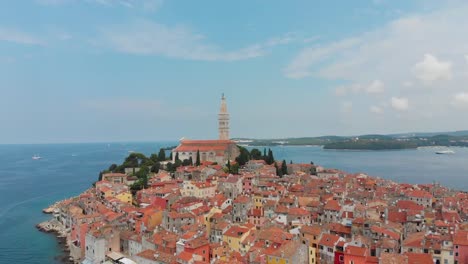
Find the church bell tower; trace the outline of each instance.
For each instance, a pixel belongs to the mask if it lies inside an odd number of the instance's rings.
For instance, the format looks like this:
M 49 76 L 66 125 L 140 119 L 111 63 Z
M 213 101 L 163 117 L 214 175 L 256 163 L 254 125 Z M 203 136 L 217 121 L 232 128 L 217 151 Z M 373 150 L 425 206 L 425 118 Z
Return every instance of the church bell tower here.
M 227 109 L 226 100 L 224 95 L 223 93 L 221 100 L 221 106 L 218 118 L 219 124 L 219 139 L 222 140 L 229 140 L 229 112 L 228 114 Z

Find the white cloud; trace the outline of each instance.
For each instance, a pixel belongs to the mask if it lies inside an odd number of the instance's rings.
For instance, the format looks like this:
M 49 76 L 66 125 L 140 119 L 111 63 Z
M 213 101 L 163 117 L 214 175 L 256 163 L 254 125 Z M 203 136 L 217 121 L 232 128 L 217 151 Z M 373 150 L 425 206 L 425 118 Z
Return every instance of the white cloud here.
M 264 43 L 259 43 L 235 50 L 227 51 L 222 49 L 218 46 L 210 43 L 206 41 L 204 36 L 196 33 L 187 28 L 178 26 L 172 27 L 162 24 L 146 21 L 139 21 L 132 24 L 124 26 L 108 28 L 102 30 L 102 36 L 101 40 L 96 41 L 105 46 L 109 46 L 117 51 L 127 53 L 141 55 L 157 55 L 175 58 L 194 60 L 211 61 L 233 61 L 249 59 L 265 55 L 272 47 L 289 43 L 292 37 L 288 36 L 268 40 Z
M 39 38 L 27 33 L 14 29 L 8 28 L 4 28 L 0 27 L 0 41 L 5 41 L 10 42 L 27 45 L 45 45 L 45 42 Z
M 452 104 L 457 107 L 463 108 L 464 107 L 468 107 L 468 93 L 464 92 L 462 92 L 453 96 Z
M 310 69 L 314 64 L 322 62 L 328 59 L 336 53 L 354 46 L 358 44 L 360 40 L 356 38 L 351 38 L 336 42 L 329 45 L 320 47 L 313 47 L 307 48 L 301 51 L 284 70 L 285 75 L 290 78 L 303 78 L 311 75 L 313 71 Z
M 416 77 L 420 80 L 426 84 L 430 84 L 435 81 L 440 80 L 450 80 L 452 77 L 452 64 L 447 61 L 441 61 L 437 59 L 434 55 L 429 54 L 425 54 L 424 59 L 413 67 L 413 71 Z
M 390 102 L 392 107 L 396 110 L 401 111 L 405 111 L 408 109 L 409 105 L 408 99 L 403 97 L 392 97 Z
M 371 93 L 383 93 L 385 88 L 383 87 L 385 87 L 383 82 L 379 80 L 373 80 L 370 85 L 366 88 L 366 92 Z
M 383 113 L 383 109 L 381 107 L 377 106 L 371 106 L 370 108 L 370 112 L 377 114 L 379 114 Z

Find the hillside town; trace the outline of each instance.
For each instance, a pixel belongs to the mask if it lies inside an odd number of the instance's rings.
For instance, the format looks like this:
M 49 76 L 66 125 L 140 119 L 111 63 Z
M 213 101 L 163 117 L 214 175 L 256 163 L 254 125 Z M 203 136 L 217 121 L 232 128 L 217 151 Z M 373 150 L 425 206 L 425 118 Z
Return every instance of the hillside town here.
M 233 141 L 229 140 L 229 117 L 223 95 L 219 120 L 220 139 L 216 140 L 182 140 L 179 146 L 172 150 L 172 160 L 161 162 L 157 171 L 145 170 L 145 185 L 135 190 L 136 175 L 143 167 L 125 168 L 124 172 L 106 171 L 92 187 L 78 196 L 60 202 L 47 209 L 53 219 L 39 225 L 42 230 L 60 232 L 66 239 L 71 258 L 75 263 L 92 264 L 105 263 L 182 264 L 208 263 L 303 264 L 331 263 L 342 264 L 401 263 L 414 264 L 418 263 L 455 264 L 468 263 L 468 193 L 449 189 L 437 183 L 425 184 L 406 184 L 367 175 L 363 173 L 353 174 L 312 163 L 294 163 L 274 160 L 270 154 L 250 155 L 248 160 L 236 159 L 241 153 Z M 183 160 L 184 164 L 168 170 L 168 164 Z

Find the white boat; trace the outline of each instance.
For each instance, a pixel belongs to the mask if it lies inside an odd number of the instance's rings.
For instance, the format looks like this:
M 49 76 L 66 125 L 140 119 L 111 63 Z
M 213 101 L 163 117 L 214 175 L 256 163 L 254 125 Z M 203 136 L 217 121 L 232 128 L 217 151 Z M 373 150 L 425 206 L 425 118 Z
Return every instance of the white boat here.
M 434 153 L 439 154 L 452 154 L 456 153 L 452 150 L 439 150 L 441 151 L 437 151 Z
M 33 155 L 32 159 L 34 160 L 38 160 L 42 158 L 41 157 L 37 155 Z

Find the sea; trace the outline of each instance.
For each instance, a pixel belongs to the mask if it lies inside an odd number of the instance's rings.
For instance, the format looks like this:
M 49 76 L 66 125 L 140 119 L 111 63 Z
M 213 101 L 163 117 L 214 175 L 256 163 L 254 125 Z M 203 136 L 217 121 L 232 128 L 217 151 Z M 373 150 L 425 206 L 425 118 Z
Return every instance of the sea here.
M 168 147 L 176 145 L 176 141 L 170 142 L 121 143 L 57 144 L 9 145 L 0 145 L 0 263 L 29 263 L 33 264 L 62 263 L 63 248 L 58 242 L 54 235 L 38 232 L 35 225 L 50 218 L 50 216 L 42 213 L 42 209 L 59 200 L 74 196 L 91 187 L 92 183 L 97 180 L 99 171 L 107 168 L 113 163 L 121 163 L 130 152 L 140 152 L 146 154 L 157 153 L 161 147 Z M 336 168 L 352 173 L 362 172 L 370 175 L 407 183 L 427 183 L 438 182 L 446 186 L 459 190 L 468 191 L 468 148 L 452 148 L 456 154 L 436 155 L 434 148 L 425 148 L 410 150 L 384 151 L 350 151 L 324 150 L 318 146 L 273 146 L 272 149 L 277 160 L 313 163 L 329 168 Z M 40 160 L 32 160 L 33 155 L 42 156 Z M 258 147 L 262 152 L 264 147 Z

